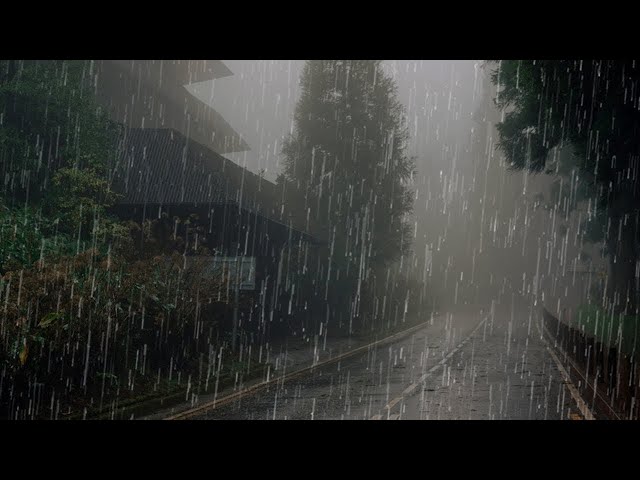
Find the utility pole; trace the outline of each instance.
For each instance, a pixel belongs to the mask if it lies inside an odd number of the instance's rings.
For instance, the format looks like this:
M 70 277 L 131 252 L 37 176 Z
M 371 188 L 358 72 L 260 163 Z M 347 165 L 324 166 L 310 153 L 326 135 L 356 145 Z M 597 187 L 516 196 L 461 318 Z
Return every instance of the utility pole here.
M 240 276 L 241 270 L 241 263 L 242 257 L 236 256 L 235 259 L 236 266 L 235 281 L 235 289 L 234 308 L 233 315 L 232 338 L 232 352 L 236 352 L 237 339 L 238 321 L 239 299 Z

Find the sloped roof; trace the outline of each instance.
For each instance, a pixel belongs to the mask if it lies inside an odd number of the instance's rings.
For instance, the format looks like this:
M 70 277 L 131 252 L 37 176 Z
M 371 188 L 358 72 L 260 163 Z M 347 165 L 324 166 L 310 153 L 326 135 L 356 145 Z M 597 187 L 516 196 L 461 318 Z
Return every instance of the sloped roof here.
M 195 141 L 172 129 L 148 129 L 127 129 L 123 140 L 121 157 L 119 163 L 114 170 L 113 182 L 114 188 L 124 196 L 119 203 L 136 205 L 141 204 L 176 205 L 184 204 L 199 205 L 229 203 L 236 203 L 246 208 L 256 210 L 273 217 L 277 215 L 278 209 L 277 189 L 276 185 L 236 164 Z
M 196 204 L 225 203 L 227 198 L 222 177 L 219 172 L 224 163 L 221 157 L 203 154 L 196 144 L 190 148 L 187 139 L 177 131 L 166 129 L 128 129 L 125 133 L 121 162 L 114 171 L 114 188 L 124 196 L 119 203 L 128 204 L 180 204 L 185 203 Z M 208 165 L 214 162 L 220 165 Z
M 249 146 L 237 131 L 233 129 L 215 109 L 201 101 L 189 93 L 185 85 L 232 75 L 231 71 L 219 60 L 101 60 L 96 62 L 98 77 L 96 91 L 98 99 L 108 111 L 112 119 L 130 128 L 165 128 L 174 129 L 204 145 L 216 152 L 222 154 L 249 150 Z
M 309 219 L 294 218 L 291 213 L 293 209 L 284 203 L 284 193 L 280 187 L 224 158 L 221 154 L 248 150 L 249 146 L 214 109 L 189 93 L 184 85 L 232 75 L 231 71 L 220 61 L 166 60 L 104 60 L 96 62 L 98 77 L 96 88 L 98 98 L 114 120 L 125 126 L 121 155 L 113 170 L 113 188 L 122 194 L 121 205 L 192 205 L 236 204 L 243 209 L 252 211 L 286 227 L 303 232 L 311 228 Z
M 160 89 L 168 85 L 179 85 L 179 86 L 227 77 L 233 75 L 230 69 L 220 60 L 109 60 L 107 61 L 124 72 L 128 71 L 132 75 L 138 77 Z
M 289 210 L 284 204 L 279 186 L 251 172 L 172 129 L 127 128 L 122 147 L 122 155 L 113 172 L 113 189 L 124 196 L 118 203 L 122 205 L 190 205 L 194 206 L 232 204 L 257 213 L 269 220 L 300 232 L 308 231 L 303 219 L 289 217 Z
M 134 129 L 126 129 L 119 162 L 113 167 L 113 189 L 124 196 L 118 203 L 122 205 L 187 205 L 198 206 L 232 204 L 257 213 L 271 221 L 304 233 L 310 229 L 301 218 L 290 218 L 289 211 L 281 197 L 280 187 L 240 166 L 176 131 L 171 129 Z

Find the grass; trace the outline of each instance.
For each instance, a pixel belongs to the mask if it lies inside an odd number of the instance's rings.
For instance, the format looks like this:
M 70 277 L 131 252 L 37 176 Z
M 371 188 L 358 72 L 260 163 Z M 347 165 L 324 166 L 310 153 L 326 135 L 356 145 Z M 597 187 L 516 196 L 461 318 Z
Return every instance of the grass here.
M 179 382 L 175 379 L 169 381 L 165 379 L 158 384 L 153 376 L 138 377 L 136 381 L 137 385 L 135 392 L 121 391 L 118 396 L 105 399 L 102 409 L 94 405 L 76 405 L 72 414 L 60 417 L 72 420 L 79 420 L 85 417 L 84 408 L 87 408 L 86 419 L 104 420 L 109 419 L 120 419 L 139 418 L 189 401 L 187 394 L 195 393 L 199 395 L 213 394 L 217 380 L 219 393 L 236 383 L 236 374 L 242 375 L 242 381 L 246 382 L 263 376 L 270 364 L 260 362 L 252 358 L 249 369 L 246 361 L 231 360 L 231 364 L 225 364 L 218 378 L 215 373 L 209 380 L 208 387 L 205 379 L 200 380 L 192 377 L 188 393 L 187 375 Z
M 624 353 L 630 354 L 634 353 L 639 345 L 638 317 L 634 315 L 629 315 L 615 314 L 593 305 L 582 305 L 576 311 L 573 318 L 573 322 L 584 334 L 592 336 L 607 346 L 619 346 Z

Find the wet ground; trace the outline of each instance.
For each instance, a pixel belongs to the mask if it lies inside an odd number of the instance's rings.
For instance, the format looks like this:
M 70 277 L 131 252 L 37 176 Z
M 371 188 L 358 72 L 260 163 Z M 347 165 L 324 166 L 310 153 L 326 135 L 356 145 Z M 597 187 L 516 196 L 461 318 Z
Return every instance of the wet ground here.
M 318 367 L 308 373 L 289 380 L 285 379 L 255 393 L 243 396 L 230 403 L 196 414 L 193 419 L 444 419 L 577 419 L 582 417 L 559 368 L 541 336 L 539 308 L 513 299 L 500 305 L 461 309 L 442 314 L 414 333 L 392 343 L 368 349 L 343 360 Z

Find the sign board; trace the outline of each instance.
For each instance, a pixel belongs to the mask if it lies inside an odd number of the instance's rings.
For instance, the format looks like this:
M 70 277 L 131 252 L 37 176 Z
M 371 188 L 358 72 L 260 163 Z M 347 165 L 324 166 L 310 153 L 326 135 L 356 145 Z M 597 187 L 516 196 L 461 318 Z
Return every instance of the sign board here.
M 210 274 L 218 276 L 225 276 L 229 281 L 231 286 L 235 286 L 236 278 L 236 273 L 239 271 L 240 282 L 239 287 L 240 290 L 255 290 L 255 286 L 256 266 L 255 257 L 223 257 L 215 256 L 210 258 L 212 259 Z

